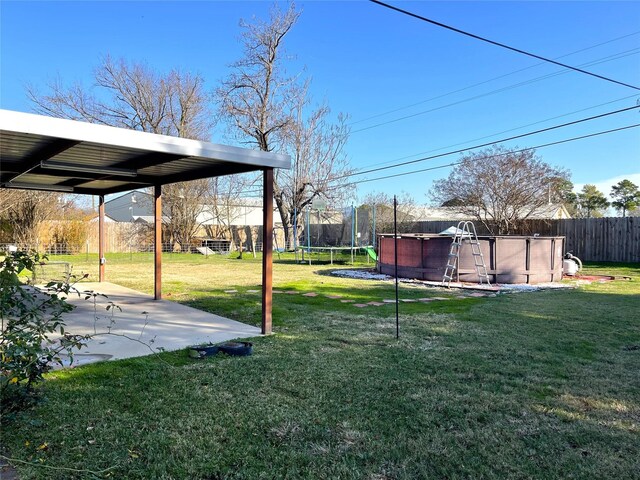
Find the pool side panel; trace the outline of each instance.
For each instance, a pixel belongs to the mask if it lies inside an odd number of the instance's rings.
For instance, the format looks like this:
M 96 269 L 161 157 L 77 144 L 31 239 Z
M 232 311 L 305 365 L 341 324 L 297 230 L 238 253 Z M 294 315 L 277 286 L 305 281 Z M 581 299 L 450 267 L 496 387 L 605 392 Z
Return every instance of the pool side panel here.
M 564 237 L 543 237 L 498 236 L 494 237 L 479 237 L 479 243 L 490 279 L 494 283 L 538 283 L 560 281 L 562 277 L 562 262 L 564 251 Z M 437 281 L 442 280 L 451 246 L 452 237 L 424 234 L 400 235 L 398 242 L 398 272 L 401 277 Z M 378 270 L 382 273 L 394 275 L 394 246 L 393 235 L 380 234 L 378 238 L 379 256 Z M 479 282 L 471 247 L 468 242 L 464 242 L 460 250 L 458 278 L 463 282 L 475 283 Z

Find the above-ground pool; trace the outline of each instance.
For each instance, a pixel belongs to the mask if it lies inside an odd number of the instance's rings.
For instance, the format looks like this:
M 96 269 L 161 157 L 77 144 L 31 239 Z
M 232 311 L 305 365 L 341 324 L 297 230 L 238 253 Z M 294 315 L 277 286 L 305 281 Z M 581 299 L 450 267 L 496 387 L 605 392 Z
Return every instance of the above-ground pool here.
M 501 236 L 479 236 L 478 240 L 489 276 L 492 283 L 527 283 L 531 284 L 560 281 L 562 277 L 564 246 L 565 237 Z M 442 281 L 445 271 L 453 237 L 434 234 L 398 234 L 398 276 L 433 281 Z M 477 274 L 470 244 L 465 240 L 460 248 L 459 267 L 452 281 L 475 283 L 480 281 Z M 378 239 L 378 270 L 383 274 L 394 275 L 394 234 L 379 234 Z

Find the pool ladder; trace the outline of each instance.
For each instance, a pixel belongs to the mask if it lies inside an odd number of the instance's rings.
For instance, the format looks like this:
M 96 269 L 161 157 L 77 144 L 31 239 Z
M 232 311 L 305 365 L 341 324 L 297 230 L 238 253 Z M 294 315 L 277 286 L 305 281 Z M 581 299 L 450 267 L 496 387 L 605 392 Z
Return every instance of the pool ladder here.
M 443 286 L 450 287 L 451 281 L 458 270 L 460 250 L 464 239 L 468 238 L 474 260 L 475 268 L 481 284 L 486 281 L 487 285 L 491 285 L 485 263 L 483 254 L 480 247 L 475 226 L 472 221 L 460 221 L 456 229 L 451 246 L 445 271 L 442 282 Z

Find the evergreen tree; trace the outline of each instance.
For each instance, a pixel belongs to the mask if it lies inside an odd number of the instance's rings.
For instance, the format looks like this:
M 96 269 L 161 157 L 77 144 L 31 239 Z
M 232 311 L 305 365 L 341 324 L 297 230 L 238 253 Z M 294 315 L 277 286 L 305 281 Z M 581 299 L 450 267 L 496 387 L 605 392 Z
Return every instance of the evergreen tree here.
M 587 183 L 577 195 L 577 201 L 581 215 L 586 218 L 597 217 L 601 217 L 603 212 L 610 204 L 603 193 L 598 190 L 595 185 Z
M 639 187 L 627 179 L 624 179 L 612 187 L 610 196 L 613 200 L 611 203 L 612 206 L 622 213 L 622 216 L 625 217 L 627 213 L 635 210 L 640 204 L 640 192 Z

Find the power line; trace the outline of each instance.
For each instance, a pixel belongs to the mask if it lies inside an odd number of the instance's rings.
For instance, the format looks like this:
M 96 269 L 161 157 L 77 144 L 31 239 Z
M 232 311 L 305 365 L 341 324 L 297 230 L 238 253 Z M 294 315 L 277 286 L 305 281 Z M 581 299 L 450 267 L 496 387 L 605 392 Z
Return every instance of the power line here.
M 514 154 L 561 144 L 603 135 L 617 132 L 633 128 L 640 127 L 640 123 L 614 129 L 608 130 L 571 138 L 539 145 L 505 153 L 488 156 L 480 157 L 477 159 L 483 159 L 509 154 Z M 356 181 L 330 188 L 331 189 L 343 188 L 369 182 L 393 178 L 445 168 L 462 164 L 462 160 L 444 165 L 441 165 L 407 172 Z
M 513 89 L 553 77 L 566 73 L 566 71 L 559 71 L 530 79 L 483 93 L 454 102 L 404 116 L 358 129 L 350 133 L 357 133 L 375 128 L 408 119 L 461 104 Z M 593 65 L 637 54 L 640 50 L 639 48 L 629 50 L 609 56 L 584 64 L 585 65 Z M 442 98 L 448 94 L 432 98 L 431 100 Z
M 355 121 L 349 123 L 350 126 L 394 113 L 442 98 L 453 94 L 458 93 L 486 84 L 536 67 L 544 64 L 546 62 L 541 62 L 489 79 L 449 92 L 427 99 L 377 114 Z M 572 52 L 555 58 L 557 59 L 563 58 L 595 48 L 607 44 L 623 39 L 640 34 L 640 30 L 629 34 L 618 37 L 593 45 Z
M 492 145 L 496 143 L 500 143 L 541 133 L 576 124 L 581 123 L 639 108 L 635 105 L 629 107 L 569 122 L 510 137 L 466 148 L 440 154 L 421 158 L 392 165 L 362 171 L 349 174 L 335 178 L 339 179 L 351 176 L 374 172 L 420 162 L 467 151 Z
M 640 90 L 640 87 L 635 86 L 575 67 L 517 48 L 459 29 L 411 12 L 399 8 L 385 3 L 378 0 L 369 0 L 372 2 L 387 8 L 437 26 L 493 45 L 497 46 L 531 57 L 550 63 L 581 73 L 613 83 L 637 90 Z
M 368 165 L 370 167 L 392 163 L 414 157 L 419 155 L 423 155 L 450 148 L 476 141 L 481 140 L 524 128 L 543 123 L 568 116 L 615 103 L 632 98 L 636 98 L 636 94 L 584 108 L 534 122 L 487 135 L 445 146 L 439 148 L 408 155 L 391 160 Z

